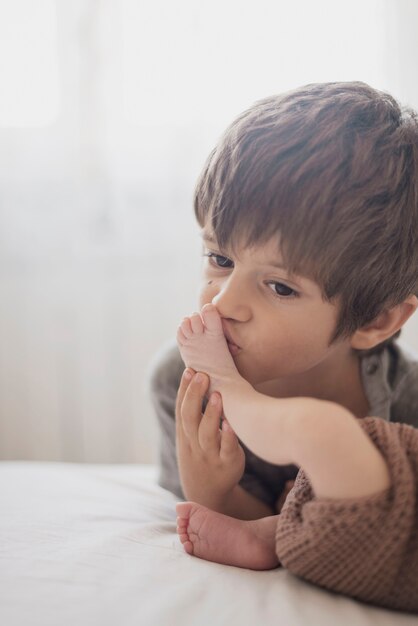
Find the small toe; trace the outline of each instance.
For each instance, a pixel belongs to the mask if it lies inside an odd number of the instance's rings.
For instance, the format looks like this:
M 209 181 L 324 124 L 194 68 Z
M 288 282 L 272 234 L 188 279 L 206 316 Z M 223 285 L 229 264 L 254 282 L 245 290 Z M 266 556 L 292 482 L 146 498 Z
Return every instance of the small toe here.
M 186 531 L 188 524 L 188 520 L 178 518 L 177 525 L 177 530 L 184 532 Z
M 205 326 L 207 330 L 218 333 L 223 333 L 222 321 L 220 316 L 215 306 L 211 303 L 203 306 L 201 313 Z
M 203 322 L 201 317 L 199 313 L 195 313 L 191 316 L 190 321 L 191 327 L 193 332 L 197 334 L 201 334 L 203 332 L 204 328 Z
M 190 515 L 190 514 L 192 507 L 192 503 L 190 502 L 178 502 L 175 507 L 176 509 L 177 517 L 181 519 L 184 519 L 186 523 L 188 522 Z
M 176 337 L 178 344 L 180 344 L 182 346 L 186 344 L 188 339 L 183 332 L 181 327 L 179 327 L 177 331 Z
M 185 318 L 184 318 L 181 324 L 180 328 L 187 339 L 188 339 L 193 335 L 193 331 L 191 326 L 190 319 L 191 318 L 187 317 Z
M 184 548 L 187 553 L 193 555 L 193 545 L 190 541 L 186 541 L 183 545 Z

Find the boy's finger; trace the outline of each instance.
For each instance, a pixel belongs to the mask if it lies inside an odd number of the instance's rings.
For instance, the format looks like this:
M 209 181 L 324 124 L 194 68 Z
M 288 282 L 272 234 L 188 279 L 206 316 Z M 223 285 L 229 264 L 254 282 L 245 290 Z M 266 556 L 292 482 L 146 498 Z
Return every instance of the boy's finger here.
M 198 372 L 193 378 L 186 389 L 180 411 L 184 433 L 188 436 L 192 443 L 197 442 L 198 430 L 202 415 L 202 403 L 209 384 L 209 377 L 205 374 Z
M 220 444 L 220 433 L 219 429 L 222 412 L 222 399 L 220 395 L 215 392 L 210 397 L 200 423 L 198 434 L 198 440 L 201 448 L 207 451 L 216 450 L 219 454 Z
M 186 390 L 190 383 L 195 373 L 193 369 L 187 367 L 183 372 L 180 382 L 177 394 L 176 401 L 176 414 L 179 414 Z
M 235 433 L 225 418 L 222 425 L 222 432 L 220 454 L 221 457 L 226 457 L 232 453 L 236 452 L 238 445 L 238 439 Z
M 190 368 L 186 368 L 183 373 L 178 390 L 176 400 L 176 428 L 177 432 L 182 427 L 181 420 L 181 407 L 184 399 L 185 393 L 196 371 Z

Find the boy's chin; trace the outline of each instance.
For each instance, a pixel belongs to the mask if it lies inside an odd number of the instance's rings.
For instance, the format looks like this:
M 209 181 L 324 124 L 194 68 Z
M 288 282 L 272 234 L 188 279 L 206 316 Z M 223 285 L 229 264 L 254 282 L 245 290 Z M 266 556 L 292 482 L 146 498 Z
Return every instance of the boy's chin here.
M 273 378 L 270 372 L 269 374 L 264 373 L 258 369 L 246 366 L 245 364 L 238 362 L 240 361 L 239 357 L 238 359 L 234 358 L 235 364 L 240 375 L 249 383 L 255 388 L 260 385 L 262 385 L 276 379 L 273 375 Z

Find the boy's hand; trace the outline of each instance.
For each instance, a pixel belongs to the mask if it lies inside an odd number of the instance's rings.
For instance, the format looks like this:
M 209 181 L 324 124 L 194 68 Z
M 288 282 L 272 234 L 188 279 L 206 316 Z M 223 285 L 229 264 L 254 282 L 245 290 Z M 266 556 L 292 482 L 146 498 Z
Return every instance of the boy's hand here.
M 176 404 L 176 445 L 178 465 L 183 491 L 186 498 L 214 509 L 221 506 L 228 494 L 239 482 L 243 474 L 245 466 L 245 454 L 232 428 L 222 431 L 219 427 L 222 414 L 222 400 L 220 394 L 215 392 L 210 399 L 202 416 L 202 403 L 210 381 L 206 374 L 199 373 L 200 381 L 192 368 L 187 368 L 183 374 L 179 387 Z M 210 403 L 213 396 L 218 400 L 216 404 Z M 193 375 L 189 381 L 186 376 L 188 371 Z

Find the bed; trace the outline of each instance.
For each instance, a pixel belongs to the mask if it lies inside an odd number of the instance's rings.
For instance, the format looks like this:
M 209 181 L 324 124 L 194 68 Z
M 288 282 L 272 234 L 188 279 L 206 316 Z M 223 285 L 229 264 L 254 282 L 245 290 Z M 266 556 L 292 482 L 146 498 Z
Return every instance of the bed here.
M 258 572 L 204 561 L 186 554 L 176 534 L 175 496 L 157 485 L 157 469 L 152 465 L 87 465 L 64 463 L 24 462 L 2 462 L 0 468 L 0 622 L 4 626 L 92 626 L 96 625 L 199 626 L 211 625 L 316 626 L 389 626 L 418 625 L 418 617 L 374 608 L 322 590 L 300 580 L 283 569 Z

